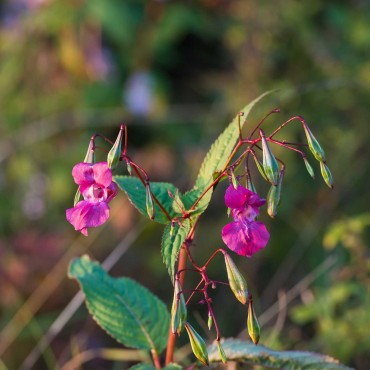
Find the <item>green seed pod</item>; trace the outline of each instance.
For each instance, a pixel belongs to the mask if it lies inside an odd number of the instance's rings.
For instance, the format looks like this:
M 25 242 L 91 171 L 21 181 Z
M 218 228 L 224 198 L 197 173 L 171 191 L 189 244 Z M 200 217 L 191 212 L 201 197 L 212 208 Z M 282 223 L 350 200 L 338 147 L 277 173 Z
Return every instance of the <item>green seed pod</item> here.
M 280 202 L 281 196 L 281 191 L 282 183 L 284 175 L 284 171 L 281 171 L 279 177 L 277 186 L 271 186 L 267 196 L 267 211 L 270 217 L 273 218 L 275 217 L 277 213 L 277 209 Z
M 253 183 L 249 177 L 247 177 L 246 185 L 247 189 L 255 193 L 257 193 L 256 189 Z
M 175 282 L 174 295 L 172 307 L 171 312 L 171 327 L 172 333 L 180 335 L 184 328 L 186 322 L 187 314 L 187 309 L 185 300 L 180 283 L 178 279 L 176 279 Z
M 107 159 L 108 167 L 113 171 L 117 166 L 119 162 L 122 150 L 121 148 L 122 146 L 123 128 L 123 124 L 120 129 L 119 133 L 114 144 L 108 154 Z
M 303 125 L 309 147 L 310 150 L 317 160 L 321 162 L 325 162 L 326 159 L 324 150 L 322 148 L 319 143 L 306 124 Z
M 207 366 L 209 365 L 208 357 L 208 353 L 206 347 L 206 345 L 203 339 L 195 330 L 189 323 L 185 323 L 185 328 L 189 337 L 190 342 L 192 350 L 197 359 Z
M 231 174 L 231 178 L 234 189 L 237 189 L 239 185 L 234 172 L 231 168 L 230 172 Z
M 83 161 L 85 163 L 95 163 L 95 158 L 94 141 L 92 138 L 89 143 L 89 144 L 85 157 Z M 81 196 L 80 187 L 78 187 L 74 199 L 74 207 L 79 201 Z
M 249 335 L 252 340 L 254 344 L 258 344 L 260 336 L 260 327 L 256 316 L 253 307 L 253 302 L 251 299 L 249 300 L 248 311 L 247 326 Z
M 303 158 L 303 159 L 307 170 L 310 175 L 314 180 L 315 178 L 314 171 L 312 167 L 308 161 L 306 157 Z
M 155 212 L 153 200 L 149 184 L 147 184 L 146 187 L 146 203 L 147 213 L 150 219 L 153 220 L 154 220 L 155 216 Z
M 213 319 L 211 315 L 209 313 L 208 315 L 208 320 L 207 325 L 208 323 L 208 329 L 211 330 L 213 322 Z
M 269 146 L 264 134 L 262 130 L 260 130 L 260 135 L 262 140 L 263 158 L 263 168 L 265 173 L 268 180 L 271 184 L 276 186 L 278 181 L 279 171 L 279 167 L 278 163 Z
M 224 350 L 221 345 L 219 341 L 216 341 L 218 352 L 221 359 L 224 364 L 227 362 L 226 354 L 225 354 Z
M 244 278 L 229 255 L 225 253 L 224 255 L 226 268 L 230 287 L 236 298 L 244 305 L 247 301 L 248 293 L 247 284 Z
M 331 173 L 328 167 L 324 162 L 320 162 L 320 167 L 322 176 L 324 180 L 328 187 L 332 189 L 334 187 L 333 184 L 333 178 Z
M 268 180 L 265 173 L 261 163 L 260 162 L 257 157 L 258 156 L 253 156 L 254 160 L 256 164 L 257 168 L 264 180 L 268 181 Z

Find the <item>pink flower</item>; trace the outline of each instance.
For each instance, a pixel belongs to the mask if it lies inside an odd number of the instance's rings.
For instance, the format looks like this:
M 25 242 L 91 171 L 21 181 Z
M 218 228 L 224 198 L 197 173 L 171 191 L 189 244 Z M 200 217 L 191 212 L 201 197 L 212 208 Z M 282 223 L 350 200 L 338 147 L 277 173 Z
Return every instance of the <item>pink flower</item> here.
M 112 180 L 112 174 L 106 162 L 95 163 L 97 164 L 83 163 L 79 163 L 74 166 L 72 172 L 75 183 L 79 185 L 79 188 L 84 200 L 80 201 L 72 208 L 66 210 L 66 219 L 74 226 L 75 230 L 79 231 L 86 236 L 88 235 L 87 228 L 99 226 L 106 222 L 109 216 L 109 208 L 108 204 L 117 193 L 117 186 Z
M 234 222 L 227 224 L 222 231 L 222 238 L 224 242 L 231 250 L 240 255 L 250 257 L 259 250 L 265 247 L 269 239 L 269 233 L 263 223 L 255 221 L 255 219 L 259 213 L 259 207 L 265 204 L 265 199 L 260 198 L 257 194 L 239 185 L 236 190 L 231 183 L 225 194 L 225 203 L 232 211 Z

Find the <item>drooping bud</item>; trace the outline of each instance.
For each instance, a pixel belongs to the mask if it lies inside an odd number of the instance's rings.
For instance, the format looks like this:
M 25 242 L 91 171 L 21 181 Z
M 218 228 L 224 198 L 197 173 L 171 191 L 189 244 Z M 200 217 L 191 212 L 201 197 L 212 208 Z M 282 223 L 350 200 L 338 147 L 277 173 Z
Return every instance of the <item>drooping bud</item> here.
M 331 173 L 328 167 L 324 162 L 320 162 L 320 167 L 322 176 L 324 180 L 328 187 L 332 189 L 334 187 L 333 184 L 333 178 Z
M 277 209 L 280 202 L 281 195 L 281 191 L 282 183 L 284 175 L 284 171 L 281 171 L 279 177 L 277 186 L 271 186 L 267 196 L 267 211 L 270 217 L 273 218 L 275 217 L 277 213 Z
M 253 308 L 253 303 L 252 299 L 249 299 L 248 310 L 247 326 L 249 335 L 252 340 L 254 344 L 258 344 L 260 336 L 260 326 L 259 324 Z
M 308 161 L 306 157 L 303 158 L 303 159 L 307 170 L 310 175 L 314 180 L 315 178 L 314 171 L 312 167 Z
M 259 172 L 263 178 L 264 180 L 268 181 L 268 180 L 265 173 L 263 168 L 262 165 L 257 157 L 257 156 L 254 155 L 253 157 L 256 164 L 257 168 Z
M 108 154 L 107 159 L 108 167 L 113 171 L 117 166 L 119 162 L 121 156 L 122 148 L 122 141 L 124 125 L 121 125 L 119 133 L 114 144 Z
M 208 329 L 211 330 L 213 322 L 213 319 L 211 314 L 209 312 L 208 314 L 208 319 L 207 326 L 208 324 Z
M 270 183 L 276 186 L 278 181 L 279 170 L 279 166 L 278 163 L 269 146 L 265 136 L 262 130 L 260 130 L 260 134 L 262 142 L 263 158 L 263 168 L 267 178 Z
M 155 216 L 155 212 L 153 200 L 149 184 L 146 184 L 146 203 L 147 213 L 150 219 L 153 220 L 154 220 Z
M 130 176 L 131 174 L 132 176 L 132 167 L 129 160 L 126 160 L 126 164 L 127 170 Z
M 221 345 L 219 340 L 216 341 L 216 342 L 219 355 L 221 359 L 224 364 L 227 362 L 227 358 L 223 348 Z
M 180 283 L 178 279 L 176 279 L 175 282 L 174 295 L 172 307 L 171 312 L 171 327 L 172 333 L 180 335 L 184 328 L 186 321 L 187 315 L 187 311 L 185 299 L 182 290 Z
M 91 138 L 89 144 L 85 157 L 83 161 L 85 163 L 95 163 L 95 149 L 94 138 L 95 137 Z M 79 201 L 81 196 L 80 187 L 78 187 L 74 199 L 74 207 Z
M 231 258 L 226 252 L 224 256 L 228 279 L 230 287 L 236 298 L 244 305 L 247 301 L 248 293 L 247 284 L 243 276 L 240 272 Z
M 326 159 L 324 150 L 322 148 L 319 143 L 306 124 L 303 125 L 307 140 L 309 147 L 310 150 L 317 160 L 321 162 L 325 162 Z
M 230 169 L 231 177 L 232 182 L 234 189 L 237 189 L 239 185 L 234 172 L 233 169 Z
M 189 337 L 190 342 L 192 350 L 197 359 L 207 366 L 209 365 L 208 357 L 208 353 L 206 347 L 206 345 L 203 339 L 195 330 L 189 323 L 185 323 L 185 328 Z

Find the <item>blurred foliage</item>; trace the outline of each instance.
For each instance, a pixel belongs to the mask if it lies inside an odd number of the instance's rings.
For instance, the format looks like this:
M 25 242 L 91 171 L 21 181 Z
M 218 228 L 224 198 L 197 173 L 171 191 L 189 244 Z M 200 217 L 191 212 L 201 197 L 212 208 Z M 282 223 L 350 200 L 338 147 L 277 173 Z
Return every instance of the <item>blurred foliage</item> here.
M 366 212 L 370 203 L 368 187 L 369 169 L 370 64 L 368 56 L 370 45 L 370 4 L 363 0 L 354 0 L 347 2 L 278 0 L 274 2 L 215 0 L 179 1 L 121 0 L 2 0 L 0 4 L 0 233 L 1 318 L 0 355 L 8 369 L 18 368 L 50 325 L 50 317 L 56 317 L 77 291 L 76 286 L 64 279 L 70 258 L 88 251 L 101 262 L 127 233 L 136 227 L 139 216 L 122 196 L 113 205 L 109 224 L 86 239 L 78 237 L 64 218 L 65 208 L 72 206 L 75 189 L 70 173 L 73 163 L 83 159 L 91 133 L 98 131 L 113 139 L 122 120 L 129 124 L 130 152 L 155 180 L 174 182 L 181 190 L 191 187 L 207 147 L 241 107 L 267 89 L 281 87 L 281 91 L 252 112 L 251 122 L 257 122 L 268 111 L 279 105 L 283 112 L 267 120 L 265 133 L 295 114 L 303 115 L 325 148 L 335 184 L 331 193 L 320 178 L 318 166 L 310 156 L 317 178 L 313 183 L 298 157 L 277 151 L 287 164 L 281 203 L 276 220 L 268 221 L 264 211 L 260 218 L 267 223 L 272 236 L 268 247 L 250 260 L 238 259 L 239 266 L 245 271 L 255 298 L 257 314 L 263 314 L 277 299 L 279 290 L 288 291 L 330 255 L 336 256 L 336 266 L 320 276 L 290 303 L 291 313 L 275 335 L 276 346 L 285 349 L 312 349 L 332 355 L 359 369 L 367 369 L 369 340 L 366 330 L 369 319 L 369 238 Z M 170 304 L 171 288 L 159 251 L 161 228 L 150 224 L 113 270 L 115 276 L 124 274 L 137 279 Z M 45 356 L 37 362 L 37 369 L 50 368 L 53 362 L 60 366 L 85 349 L 112 345 L 110 339 L 100 332 L 82 308 L 51 344 Z M 197 258 L 204 261 L 222 242 L 218 230 L 227 223 L 221 185 L 200 224 L 195 245 Z M 245 311 L 235 305 L 226 290 L 215 291 L 214 301 L 223 336 L 232 336 L 246 327 Z M 295 123 L 283 136 L 287 140 L 304 141 L 304 132 Z M 269 339 L 270 331 L 278 326 L 274 315 L 262 328 L 261 344 Z M 114 368 L 114 364 L 103 360 L 87 362 L 86 368 Z M 193 303 L 194 320 L 207 317 L 202 307 Z M 214 277 L 223 280 L 225 272 L 221 262 L 214 265 Z M 255 184 L 261 195 L 266 196 L 269 187 L 256 177 Z M 16 321 L 11 319 L 21 306 L 26 308 Z

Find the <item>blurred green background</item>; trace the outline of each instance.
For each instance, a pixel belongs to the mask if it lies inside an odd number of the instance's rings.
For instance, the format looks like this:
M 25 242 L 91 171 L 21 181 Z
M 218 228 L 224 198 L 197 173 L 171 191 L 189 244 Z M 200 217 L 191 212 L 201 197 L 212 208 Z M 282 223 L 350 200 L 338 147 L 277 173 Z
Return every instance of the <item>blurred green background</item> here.
M 121 194 L 111 205 L 111 218 L 104 227 L 91 231 L 88 238 L 78 235 L 65 220 L 65 209 L 72 206 L 76 187 L 70 174 L 72 166 L 84 158 L 90 136 L 97 131 L 115 140 L 121 121 L 129 125 L 129 154 L 148 171 L 152 180 L 173 182 L 184 191 L 191 187 L 200 164 L 211 143 L 242 106 L 269 88 L 282 88 L 279 92 L 267 98 L 252 112 L 250 126 L 276 106 L 283 111 L 266 122 L 267 133 L 293 115 L 303 115 L 326 150 L 329 164 L 335 180 L 335 189 L 331 191 L 324 185 L 315 162 L 317 180 L 312 182 L 298 156 L 277 150 L 287 166 L 281 206 L 276 220 L 268 219 L 264 210 L 261 217 L 272 234 L 268 246 L 251 259 L 234 257 L 245 273 L 255 298 L 257 312 L 263 325 L 261 343 L 276 349 L 301 349 L 326 353 L 357 369 L 370 369 L 369 211 L 370 23 L 369 1 L 258 1 L 204 0 L 195 1 L 93 0 L 14 0 L 0 2 L 0 306 L 1 313 L 0 369 L 125 369 L 132 363 L 111 360 L 96 351 L 100 348 L 120 347 L 95 325 L 83 305 L 67 306 L 78 291 L 77 285 L 65 276 L 70 258 L 86 253 L 103 262 L 113 250 L 122 251 L 110 273 L 129 276 L 147 286 L 170 305 L 172 298 L 171 285 L 160 255 L 161 226 L 145 222 Z M 219 231 L 227 221 L 223 197 L 225 185 L 221 184 L 201 222 L 193 249 L 200 263 L 222 244 Z M 245 337 L 246 313 L 225 288 L 214 293 L 214 307 L 223 336 Z M 206 313 L 204 307 L 196 303 L 191 306 L 195 327 L 205 327 Z M 285 133 L 284 139 L 301 141 L 305 138 L 299 124 L 293 124 Z M 226 279 L 221 259 L 212 269 L 214 278 Z M 268 185 L 256 178 L 255 183 L 262 197 L 267 195 Z M 190 353 L 183 335 L 178 342 L 184 353 Z M 70 363 L 85 354 L 82 367 Z M 103 151 L 97 159 L 105 160 Z

